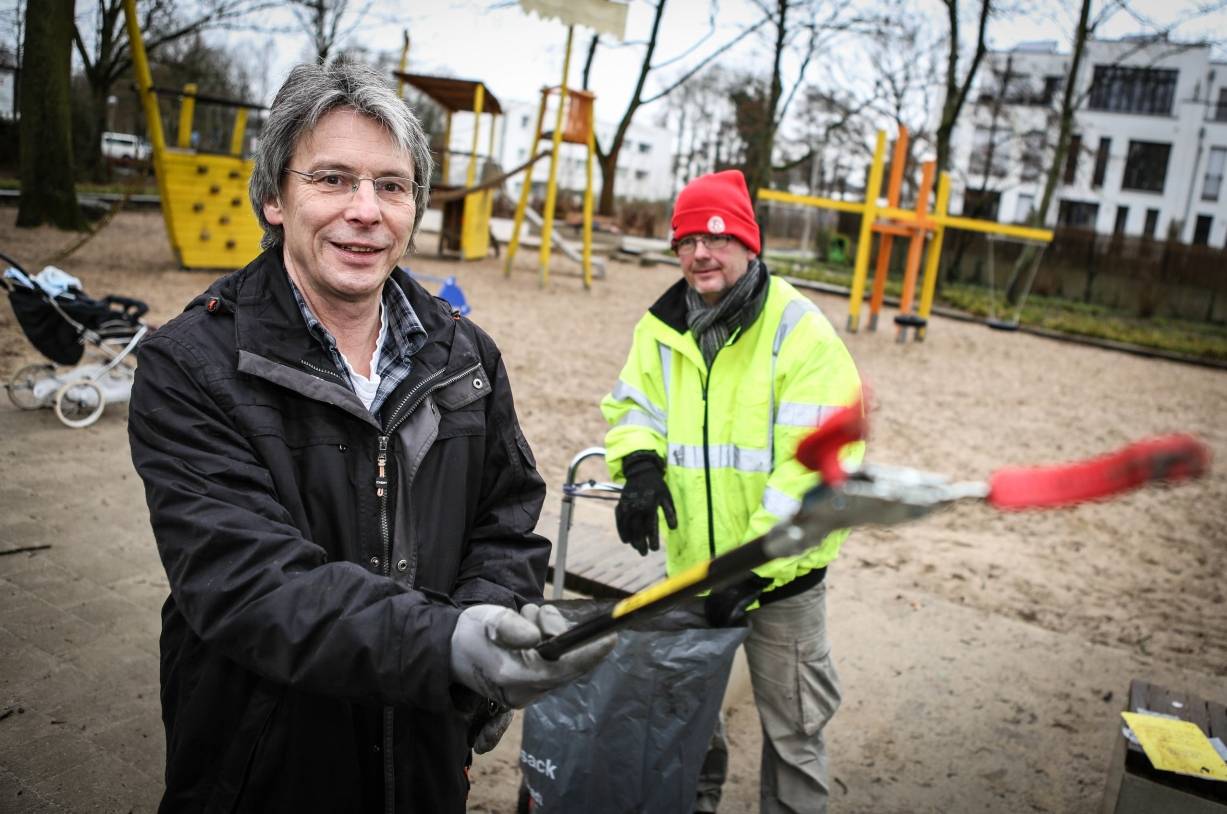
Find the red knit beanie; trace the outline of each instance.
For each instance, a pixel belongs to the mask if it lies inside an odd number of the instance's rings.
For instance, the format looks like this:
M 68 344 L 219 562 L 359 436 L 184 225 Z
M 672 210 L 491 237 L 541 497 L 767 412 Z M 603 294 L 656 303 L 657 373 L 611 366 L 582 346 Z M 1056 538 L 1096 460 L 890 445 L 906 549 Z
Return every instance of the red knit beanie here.
M 672 239 L 675 241 L 692 234 L 728 234 L 738 239 L 747 249 L 756 254 L 760 252 L 760 233 L 744 177 L 740 170 L 728 170 L 698 177 L 685 186 L 677 197 L 672 218 Z

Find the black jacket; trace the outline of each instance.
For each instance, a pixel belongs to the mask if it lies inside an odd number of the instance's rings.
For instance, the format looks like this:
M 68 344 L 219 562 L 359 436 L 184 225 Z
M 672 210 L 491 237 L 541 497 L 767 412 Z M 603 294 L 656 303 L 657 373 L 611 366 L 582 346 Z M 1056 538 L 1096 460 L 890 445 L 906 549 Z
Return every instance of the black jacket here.
M 504 366 L 492 339 L 396 269 L 392 281 L 403 288 L 429 336 L 413 360 L 411 374 L 385 402 L 381 423 L 367 411 L 307 329 L 292 295 L 279 251 L 268 251 L 240 271 L 223 278 L 143 343 L 129 417 L 133 461 L 145 484 L 153 529 L 172 592 L 163 609 L 161 680 L 168 763 L 162 811 L 429 812 L 464 811 L 470 715 L 480 701 L 449 681 L 450 639 L 460 607 L 482 602 L 514 606 L 540 601 L 550 543 L 533 532 L 546 490 L 518 424 Z

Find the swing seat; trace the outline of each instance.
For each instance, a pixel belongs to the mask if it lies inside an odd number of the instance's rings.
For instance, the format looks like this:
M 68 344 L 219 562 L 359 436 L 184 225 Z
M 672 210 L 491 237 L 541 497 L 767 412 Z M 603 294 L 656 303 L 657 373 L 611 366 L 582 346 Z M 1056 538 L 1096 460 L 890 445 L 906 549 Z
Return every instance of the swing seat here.
M 1020 324 L 1017 320 L 1010 321 L 993 318 L 987 318 L 985 324 L 991 329 L 1001 331 L 1015 332 L 1019 330 Z
M 894 317 L 894 323 L 900 326 L 918 328 L 927 326 L 927 319 L 913 314 L 899 314 Z

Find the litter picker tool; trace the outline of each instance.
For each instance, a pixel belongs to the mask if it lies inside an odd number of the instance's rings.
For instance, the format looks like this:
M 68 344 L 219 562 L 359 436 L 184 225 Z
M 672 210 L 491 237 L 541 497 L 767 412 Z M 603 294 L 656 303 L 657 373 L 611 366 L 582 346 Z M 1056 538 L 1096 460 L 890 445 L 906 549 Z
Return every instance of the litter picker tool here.
M 1137 441 L 1107 455 L 1054 466 L 1004 468 L 993 473 L 986 482 L 952 482 L 938 474 L 907 468 L 867 465 L 851 472 L 844 470 L 839 456 L 846 444 L 865 439 L 868 421 L 859 403 L 834 414 L 798 446 L 797 460 L 822 474 L 822 483 L 806 494 L 797 513 L 762 536 L 675 575 L 622 600 L 609 611 L 582 621 L 567 631 L 543 642 L 536 648 L 544 658 L 552 660 L 593 639 L 625 626 L 631 619 L 664 611 L 705 591 L 719 589 L 743 579 L 750 570 L 777 558 L 802 554 L 836 530 L 865 525 L 893 525 L 908 522 L 955 503 L 979 501 L 1003 511 L 1054 508 L 1114 496 L 1153 482 L 1175 482 L 1202 476 L 1209 469 L 1209 448 L 1195 437 L 1179 433 Z

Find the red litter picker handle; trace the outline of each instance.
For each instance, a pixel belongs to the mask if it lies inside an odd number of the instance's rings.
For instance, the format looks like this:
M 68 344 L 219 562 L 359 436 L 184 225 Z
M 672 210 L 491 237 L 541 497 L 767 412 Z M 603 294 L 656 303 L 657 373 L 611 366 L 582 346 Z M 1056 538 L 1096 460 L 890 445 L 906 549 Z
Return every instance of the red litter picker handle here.
M 1014 509 L 1058 507 L 1115 495 L 1154 481 L 1176 481 L 1199 477 L 1209 469 L 1210 451 L 1204 443 L 1187 434 L 1172 434 L 1134 442 L 1116 452 L 1088 460 L 1048 467 L 1021 467 L 1001 469 L 991 474 L 987 502 L 999 509 Z

